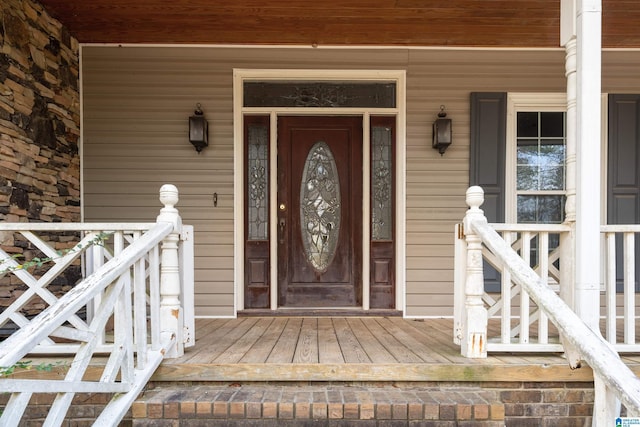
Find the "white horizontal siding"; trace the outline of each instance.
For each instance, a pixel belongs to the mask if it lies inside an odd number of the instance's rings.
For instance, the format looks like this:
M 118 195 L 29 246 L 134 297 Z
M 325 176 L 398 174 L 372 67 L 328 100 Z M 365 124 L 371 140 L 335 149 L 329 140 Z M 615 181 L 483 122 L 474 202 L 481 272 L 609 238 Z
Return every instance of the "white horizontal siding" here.
M 232 76 L 234 68 L 285 69 L 407 69 L 407 260 L 407 316 L 452 316 L 453 242 L 453 224 L 462 219 L 465 210 L 464 195 L 468 185 L 469 143 L 469 95 L 471 91 L 565 92 L 563 51 L 460 50 L 261 48 L 173 47 L 122 47 L 84 46 L 82 50 L 83 106 L 83 199 L 85 220 L 94 221 L 146 221 L 154 219 L 160 206 L 156 196 L 162 183 L 176 184 L 181 192 L 180 209 L 184 222 L 195 226 L 196 280 L 196 315 L 233 315 L 233 139 Z M 638 53 L 604 52 L 603 90 L 613 92 L 639 92 L 640 86 L 637 71 L 640 62 Z M 201 103 L 210 125 L 210 145 L 198 155 L 187 141 L 187 117 L 192 114 L 197 102 Z M 453 119 L 453 144 L 443 156 L 431 148 L 431 125 L 441 105 L 445 105 L 449 118 Z M 213 207 L 212 194 L 218 193 L 218 207 Z

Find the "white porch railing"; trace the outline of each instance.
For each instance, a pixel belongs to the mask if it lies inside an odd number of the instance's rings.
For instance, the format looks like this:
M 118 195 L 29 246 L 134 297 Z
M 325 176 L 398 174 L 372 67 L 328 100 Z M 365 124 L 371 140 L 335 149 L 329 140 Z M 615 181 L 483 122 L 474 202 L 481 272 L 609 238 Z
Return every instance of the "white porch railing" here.
M 640 352 L 636 331 L 636 323 L 640 314 L 635 307 L 640 298 L 640 285 L 637 280 L 636 251 L 640 225 L 606 225 L 601 227 L 604 245 L 603 278 L 601 297 L 601 332 L 619 353 Z M 502 267 L 500 260 L 484 245 L 482 253 L 484 261 L 500 273 L 500 289 L 492 293 L 483 288 L 482 300 L 487 310 L 488 319 L 499 319 L 498 334 L 487 333 L 487 352 L 564 352 L 558 331 L 521 286 L 511 280 L 510 272 Z M 561 253 L 572 243 L 569 239 L 570 227 L 558 224 L 489 224 L 503 239 L 543 280 L 571 306 L 572 286 L 566 286 L 567 279 L 562 280 L 560 264 L 568 268 L 571 258 Z M 461 317 L 464 310 L 464 288 L 466 269 L 466 243 L 462 224 L 456 224 L 455 251 L 456 272 L 454 282 L 455 305 L 454 310 L 454 341 L 460 345 L 462 321 Z M 560 242 L 559 246 L 550 245 L 550 241 Z
M 472 186 L 467 192 L 468 209 L 462 228 L 457 229 L 455 282 L 454 339 L 461 347 L 462 355 L 469 357 L 486 357 L 488 351 L 561 351 L 576 352 L 589 363 L 594 372 L 596 396 L 596 407 L 594 411 L 594 425 L 609 425 L 617 414 L 616 398 L 622 402 L 631 416 L 640 416 L 640 381 L 620 359 L 613 346 L 598 333 L 591 330 L 558 295 L 567 284 L 558 268 L 561 261 L 565 270 L 571 259 L 559 259 L 557 249 L 549 251 L 548 240 L 549 233 L 558 233 L 562 242 L 562 235 L 570 231 L 559 226 L 524 227 L 502 226 L 502 237 L 488 223 L 480 207 L 484 201 L 483 190 Z M 483 259 L 493 266 L 501 273 L 502 292 L 496 297 L 485 292 Z M 488 334 L 488 319 L 501 311 L 501 331 L 494 341 Z M 553 345 L 549 342 L 548 321 L 552 323 L 563 338 L 564 347 L 559 344 Z M 615 269 L 615 244 L 608 242 L 609 276 Z M 627 237 L 629 241 L 625 246 L 625 259 L 633 259 L 633 238 Z M 532 341 L 528 331 L 533 322 L 539 322 L 537 340 Z M 633 322 L 636 316 L 630 317 L 632 309 L 625 309 L 625 320 Z M 539 261 L 532 263 L 529 257 L 532 252 L 546 255 L 537 257 Z M 635 282 L 632 272 L 625 273 L 625 282 Z M 537 235 L 535 252 L 530 245 L 532 234 Z M 517 305 L 511 303 L 515 294 L 520 297 Z M 615 291 L 615 274 L 613 284 L 607 286 Z M 629 297 L 627 307 L 635 300 Z M 628 285 L 630 293 L 634 286 Z M 637 232 L 629 228 L 628 233 Z M 492 348 L 492 342 L 498 343 Z
M 482 245 L 482 254 L 485 262 L 499 272 L 499 290 L 488 292 L 483 288 L 482 299 L 489 318 L 500 318 L 499 332 L 496 336 L 487 335 L 487 351 L 525 351 L 529 352 L 538 351 L 561 352 L 562 348 L 556 331 L 550 331 L 550 323 L 543 310 L 539 309 L 524 288 L 511 280 L 510 272 L 503 268 L 501 260 L 486 247 Z M 559 293 L 561 280 L 559 267 L 561 255 L 561 245 L 553 245 L 550 249 L 550 240 L 560 241 L 562 235 L 569 232 L 568 226 L 556 224 L 490 224 L 498 232 L 506 243 L 555 291 Z M 456 343 L 460 344 L 463 311 L 464 307 L 464 286 L 466 270 L 466 255 L 467 247 L 462 224 L 457 224 L 455 246 L 456 274 L 454 284 L 454 292 L 456 296 L 454 327 L 454 338 Z
M 0 425 L 18 425 L 34 393 L 58 393 L 45 422 L 47 426 L 61 426 L 75 393 L 113 393 L 113 397 L 94 425 L 117 425 L 164 357 L 179 357 L 183 352 L 184 345 L 193 345 L 193 248 L 192 227 L 182 226 L 175 204 L 178 200 L 177 188 L 166 184 L 160 191 L 160 199 L 164 206 L 155 223 L 147 224 L 0 224 L 0 231 L 23 236 L 39 255 L 26 261 L 13 257 L 0 250 L 0 281 L 10 279 L 16 289 L 21 285 L 24 291 L 0 315 L 0 327 L 11 325 L 18 329 L 0 345 L 0 367 L 11 368 L 29 353 L 66 354 L 74 355 L 63 380 L 31 380 L 0 376 L 0 392 L 11 393 L 11 397 L 0 417 Z M 64 272 L 81 266 L 83 259 L 85 272 L 81 282 L 62 286 L 69 291 L 61 295 L 50 290 L 51 284 L 64 281 Z M 93 354 L 108 354 L 107 362 L 98 381 L 83 380 Z M 67 240 L 78 241 L 61 251 L 53 245 Z M 34 317 L 25 314 L 44 305 L 42 312 Z M 184 317 L 191 320 L 184 325 Z
M 640 225 L 606 225 L 601 228 L 604 240 L 605 250 L 604 284 L 602 317 L 606 320 L 602 331 L 607 340 L 618 352 L 640 352 L 640 347 L 636 335 L 636 320 L 639 313 L 636 312 L 636 304 L 640 294 L 639 285 L 637 281 L 637 275 L 636 252 L 637 237 L 640 233 Z M 622 340 L 617 336 L 620 329 L 622 330 Z M 620 245 L 616 245 L 617 239 Z M 621 249 L 621 253 L 616 249 Z

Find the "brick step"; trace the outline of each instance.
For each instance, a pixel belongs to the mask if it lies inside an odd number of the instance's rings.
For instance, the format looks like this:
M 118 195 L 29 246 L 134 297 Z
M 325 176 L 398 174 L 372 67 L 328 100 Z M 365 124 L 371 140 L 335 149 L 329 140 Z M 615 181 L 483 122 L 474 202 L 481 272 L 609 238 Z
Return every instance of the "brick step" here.
M 373 426 L 447 426 L 501 427 L 505 425 L 505 407 L 498 399 L 496 392 L 480 388 L 395 386 L 387 384 L 381 385 L 345 385 L 249 384 L 197 385 L 184 386 L 164 384 L 144 392 L 132 406 L 133 426 L 191 426 Z

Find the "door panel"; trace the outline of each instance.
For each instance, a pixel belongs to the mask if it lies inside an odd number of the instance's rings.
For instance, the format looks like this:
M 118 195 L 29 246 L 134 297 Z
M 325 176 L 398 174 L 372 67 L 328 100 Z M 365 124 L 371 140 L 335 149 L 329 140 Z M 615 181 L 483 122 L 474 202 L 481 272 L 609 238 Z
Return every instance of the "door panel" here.
M 278 274 L 279 305 L 286 307 L 351 307 L 361 305 L 362 301 L 361 271 L 362 265 L 362 119 L 358 117 L 279 117 L 278 124 Z

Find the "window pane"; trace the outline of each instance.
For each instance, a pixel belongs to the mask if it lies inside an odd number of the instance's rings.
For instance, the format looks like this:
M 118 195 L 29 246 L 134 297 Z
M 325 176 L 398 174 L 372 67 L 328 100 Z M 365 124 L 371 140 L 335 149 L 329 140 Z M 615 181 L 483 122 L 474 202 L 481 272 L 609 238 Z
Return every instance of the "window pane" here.
M 564 112 L 540 112 L 540 137 L 564 137 Z
M 517 134 L 518 138 L 529 137 L 538 137 L 538 112 L 517 112 Z
M 517 223 L 535 223 L 537 215 L 536 214 L 536 196 L 518 196 L 517 201 Z
M 538 190 L 539 188 L 538 166 L 517 166 L 517 190 Z
M 561 223 L 563 220 L 563 206 L 564 196 L 538 196 L 538 222 L 545 223 Z
M 518 165 L 537 165 L 539 161 L 538 158 L 538 150 L 537 141 L 532 145 L 521 145 L 519 140 L 517 150 L 517 161 Z
M 559 223 L 563 222 L 564 196 L 517 196 L 518 223 Z
M 541 160 L 540 161 L 541 164 L 552 165 L 564 165 L 565 157 L 565 145 L 559 145 L 557 140 L 553 140 L 553 144 L 545 145 L 544 139 L 541 144 L 540 151 Z
M 540 169 L 540 190 L 564 190 L 564 168 L 561 166 L 549 166 L 551 167 L 542 166 Z

